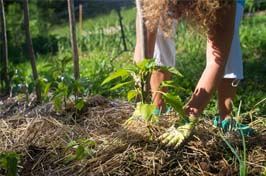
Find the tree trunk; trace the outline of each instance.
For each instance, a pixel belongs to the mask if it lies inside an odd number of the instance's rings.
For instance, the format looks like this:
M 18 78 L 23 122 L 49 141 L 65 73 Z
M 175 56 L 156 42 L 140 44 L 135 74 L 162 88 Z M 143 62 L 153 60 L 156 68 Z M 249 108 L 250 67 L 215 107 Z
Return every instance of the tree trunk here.
M 41 103 L 41 89 L 40 84 L 38 80 L 38 74 L 36 64 L 36 60 L 33 48 L 31 36 L 29 26 L 29 13 L 28 0 L 24 0 L 23 2 L 24 18 L 24 26 L 26 37 L 26 42 L 28 51 L 28 55 L 30 59 L 31 63 L 33 78 L 35 82 L 36 88 L 37 103 Z
M 1 76 L 5 85 L 4 90 L 4 94 L 9 94 L 11 89 L 10 85 L 10 81 L 8 73 L 8 48 L 7 41 L 6 24 L 5 15 L 4 4 L 3 0 L 0 0 L 0 23 L 2 33 L 1 37 L 2 41 L 2 53 L 1 66 L 2 64 Z
M 79 60 L 77 44 L 76 35 L 75 17 L 74 8 L 74 0 L 67 0 L 68 4 L 69 22 L 70 31 L 70 35 L 72 50 L 73 54 L 74 72 L 74 77 L 77 81 L 78 80 L 80 76 L 79 73 Z

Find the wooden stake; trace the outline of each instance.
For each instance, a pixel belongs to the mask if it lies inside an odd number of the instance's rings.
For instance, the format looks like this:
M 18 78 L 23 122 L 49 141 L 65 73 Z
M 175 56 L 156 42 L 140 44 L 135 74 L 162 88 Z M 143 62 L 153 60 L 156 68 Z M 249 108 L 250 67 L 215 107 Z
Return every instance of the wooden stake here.
M 143 59 L 147 57 L 147 30 L 145 25 L 145 21 L 144 20 L 142 7 L 141 0 L 136 0 L 137 16 L 137 20 L 138 20 L 137 22 L 140 27 L 140 36 L 137 36 L 140 38 L 141 44 L 141 48 L 140 50 L 141 54 L 141 58 Z
M 24 18 L 24 25 L 26 37 L 26 42 L 28 50 L 28 52 L 31 63 L 33 78 L 35 82 L 36 86 L 36 90 L 37 102 L 40 103 L 41 103 L 41 88 L 40 83 L 38 79 L 38 74 L 36 64 L 36 60 L 33 47 L 32 40 L 30 32 L 29 23 L 29 11 L 28 0 L 24 0 L 23 2 Z
M 0 19 L 2 35 L 1 37 L 2 39 L 2 52 L 3 52 L 2 56 L 3 56 L 1 60 L 1 64 L 3 64 L 2 69 L 1 75 L 5 84 L 4 94 L 6 94 L 10 93 L 11 88 L 10 87 L 10 81 L 8 73 L 8 45 L 7 40 L 6 25 L 5 12 L 4 8 L 4 4 L 3 0 L 0 0 Z
M 79 71 L 79 61 L 78 50 L 76 36 L 75 16 L 74 9 L 74 0 L 67 0 L 68 4 L 69 22 L 70 31 L 70 35 L 72 50 L 73 54 L 74 72 L 74 77 L 77 81 L 78 80 L 80 76 Z

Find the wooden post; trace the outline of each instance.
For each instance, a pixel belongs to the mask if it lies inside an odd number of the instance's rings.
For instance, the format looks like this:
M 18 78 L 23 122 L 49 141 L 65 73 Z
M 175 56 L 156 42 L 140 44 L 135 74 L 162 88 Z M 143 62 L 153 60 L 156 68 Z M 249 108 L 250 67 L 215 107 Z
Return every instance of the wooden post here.
M 82 34 L 83 28 L 83 1 L 81 0 L 79 0 L 79 26 L 80 36 Z
M 40 103 L 41 103 L 41 89 L 40 84 L 38 78 L 38 74 L 36 64 L 36 60 L 32 43 L 32 41 L 29 26 L 29 13 L 28 0 L 24 0 L 23 2 L 24 18 L 24 25 L 26 37 L 26 42 L 28 50 L 28 54 L 31 62 L 32 71 L 34 82 L 35 80 L 36 90 L 37 102 Z
M 124 51 L 128 51 L 126 43 L 126 38 L 125 34 L 122 19 L 123 21 L 123 18 L 121 14 L 121 9 L 119 8 L 116 9 L 119 19 L 119 21 L 121 33 L 121 39 L 123 43 L 124 49 Z
M 74 72 L 74 77 L 77 81 L 78 80 L 80 76 L 79 71 L 79 61 L 78 50 L 76 36 L 75 16 L 74 7 L 74 0 L 67 0 L 68 4 L 69 22 L 70 31 L 70 35 L 72 50 L 73 54 Z
M 147 53 L 147 30 L 146 28 L 144 19 L 143 14 L 141 0 L 136 0 L 137 16 L 137 22 L 140 27 L 140 36 L 139 36 L 141 43 L 141 58 L 143 59 L 147 57 L 145 56 L 149 55 Z
M 3 0 L 0 0 L 0 23 L 2 33 L 1 37 L 2 41 L 2 53 L 1 57 L 2 57 L 1 61 L 2 67 L 1 75 L 3 79 L 3 82 L 5 82 L 4 94 L 9 94 L 11 89 L 10 85 L 10 81 L 8 73 L 8 47 L 7 40 L 6 25 L 5 12 L 4 8 L 4 4 Z

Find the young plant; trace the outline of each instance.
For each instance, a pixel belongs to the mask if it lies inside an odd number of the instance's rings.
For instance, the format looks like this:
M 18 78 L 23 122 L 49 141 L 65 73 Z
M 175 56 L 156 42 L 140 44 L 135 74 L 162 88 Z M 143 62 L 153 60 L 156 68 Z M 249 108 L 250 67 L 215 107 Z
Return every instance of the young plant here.
M 16 176 L 18 172 L 18 168 L 19 156 L 17 153 L 13 152 L 3 152 L 5 153 L 0 153 L 0 168 L 4 169 L 6 173 L 7 176 Z
M 67 155 L 66 162 L 77 161 L 79 161 L 87 158 L 88 157 L 92 157 L 95 152 L 94 149 L 96 146 L 96 142 L 90 139 L 85 139 L 81 138 L 83 139 L 79 139 L 76 141 L 71 141 L 67 146 L 66 151 L 70 153 Z
M 242 138 L 242 142 L 243 148 L 242 154 L 238 154 L 237 152 L 229 142 L 230 141 L 227 141 L 223 135 L 224 134 L 220 134 L 221 137 L 226 144 L 230 149 L 233 154 L 234 154 L 237 159 L 239 163 L 239 175 L 242 176 L 246 176 L 248 172 L 247 168 L 247 152 L 246 145 L 245 136 L 242 130 L 239 130 Z M 240 113 L 242 102 L 243 101 L 241 101 L 238 108 L 236 115 L 235 115 L 238 121 L 240 120 Z
M 45 65 L 45 66 L 49 71 L 48 73 L 52 75 L 46 75 L 52 79 L 53 81 L 56 80 L 63 75 L 64 75 L 67 70 L 68 63 L 69 64 L 70 64 L 72 59 L 71 54 L 69 51 L 61 47 L 60 47 L 58 55 L 58 57 L 52 60 L 52 61 Z
M 120 77 L 121 83 L 116 84 L 109 90 L 115 90 L 126 86 L 133 85 L 134 89 L 128 91 L 127 96 L 129 102 L 134 99 L 139 101 L 133 114 L 132 118 L 139 118 L 145 120 L 145 121 L 156 122 L 158 121 L 158 117 L 156 117 L 153 112 L 157 108 L 152 102 L 151 93 L 149 87 L 149 83 L 150 77 L 153 71 L 157 69 L 166 70 L 170 72 L 175 75 L 182 76 L 175 68 L 171 67 L 162 67 L 158 68 L 153 60 L 144 59 L 143 61 L 135 65 L 124 69 L 120 69 L 112 74 L 103 81 L 102 85 L 109 83 L 114 80 L 118 80 Z M 162 92 L 164 98 L 167 104 L 174 107 L 175 110 L 179 110 L 176 112 L 181 112 L 182 106 L 181 100 L 178 96 L 174 96 L 171 94 Z M 166 87 L 174 86 L 169 84 L 169 83 L 165 82 L 163 86 Z
M 220 134 L 221 137 L 226 144 L 237 159 L 237 160 L 239 163 L 239 175 L 242 176 L 246 176 L 248 172 L 247 167 L 247 153 L 245 139 L 243 132 L 241 130 L 242 142 L 243 146 L 243 150 L 242 154 L 238 154 L 236 150 L 225 138 L 223 135 L 224 134 Z
M 60 111 L 61 110 L 62 110 L 63 105 L 65 110 L 67 109 L 67 104 L 68 102 L 75 107 L 70 107 L 70 108 L 74 108 L 78 111 L 79 111 L 84 107 L 85 103 L 83 99 L 83 97 L 85 93 L 85 87 L 88 87 L 88 83 L 87 79 L 83 78 L 78 79 L 80 80 L 75 80 L 75 79 L 67 75 L 65 75 L 61 77 L 61 78 L 57 83 L 57 85 L 53 93 L 52 99 L 56 110 Z
M 31 78 L 27 72 L 26 68 L 22 67 L 15 68 L 13 68 L 10 74 L 11 80 L 11 93 L 16 93 L 24 95 L 22 94 L 24 94 L 26 98 L 26 101 L 29 102 L 29 94 L 32 92 L 34 85 L 33 79 Z

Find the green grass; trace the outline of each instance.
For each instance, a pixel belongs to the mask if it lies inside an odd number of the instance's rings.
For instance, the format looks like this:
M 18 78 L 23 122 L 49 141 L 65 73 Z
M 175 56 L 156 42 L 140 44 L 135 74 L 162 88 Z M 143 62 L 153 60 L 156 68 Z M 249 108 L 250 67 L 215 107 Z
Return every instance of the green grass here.
M 238 90 L 238 94 L 234 104 L 239 104 L 240 101 L 243 101 L 242 112 L 250 111 L 256 103 L 266 97 L 266 83 L 265 79 L 266 71 L 266 15 L 256 15 L 252 17 L 246 17 L 243 21 L 240 31 L 241 41 L 243 51 L 244 69 L 245 78 L 242 82 Z M 123 91 L 112 93 L 105 90 L 108 88 L 98 89 L 100 84 L 108 74 L 112 71 L 132 63 L 134 45 L 129 47 L 131 51 L 123 54 L 116 58 L 122 50 L 120 39 L 120 33 L 118 32 L 111 35 L 103 35 L 98 33 L 87 35 L 83 35 L 79 37 L 79 48 L 83 51 L 80 54 L 80 66 L 81 76 L 88 78 L 92 83 L 92 93 L 99 93 L 107 96 L 111 95 L 116 96 L 121 98 L 125 95 Z M 206 38 L 187 28 L 183 22 L 177 29 L 176 44 L 177 42 L 177 69 L 185 76 L 182 78 L 175 79 L 175 83 L 183 87 L 187 90 L 180 93 L 183 100 L 188 99 L 195 86 L 195 84 L 199 78 L 205 66 L 205 54 Z M 84 20 L 84 32 L 99 32 L 100 29 L 105 29 L 109 27 L 118 25 L 117 13 L 113 11 L 110 14 Z M 130 9 L 123 9 L 122 12 L 127 38 L 133 45 L 135 42 L 135 8 Z M 49 33 L 57 35 L 60 37 L 66 37 L 66 40 L 62 40 L 60 46 L 65 50 L 69 50 L 70 47 L 68 39 L 68 25 L 54 26 Z M 38 69 L 42 77 L 49 75 L 49 70 L 44 65 L 60 57 L 60 54 L 52 56 L 38 56 Z M 209 116 L 214 116 L 217 112 L 215 99 L 212 99 L 210 105 L 206 109 L 205 114 Z M 256 107 L 256 115 L 266 115 L 265 102 Z M 30 76 L 30 64 L 24 63 L 20 66 L 23 67 L 26 73 Z M 72 70 L 72 64 L 67 64 L 67 72 L 70 74 Z
M 91 32 L 96 31 L 100 29 L 108 28 L 118 26 L 119 24 L 117 12 L 113 10 L 108 14 L 100 15 L 96 17 L 87 19 L 86 18 L 83 22 L 83 30 L 87 32 Z M 123 17 L 123 22 L 128 26 L 132 26 L 134 22 L 135 18 L 135 9 L 133 8 L 129 9 L 122 9 L 121 13 Z M 49 31 L 50 34 L 54 34 L 56 35 L 68 37 L 69 33 L 68 35 L 69 28 L 68 24 L 62 24 L 64 25 L 54 26 L 52 27 L 51 31 Z M 77 20 L 77 27 L 79 27 L 79 23 Z

